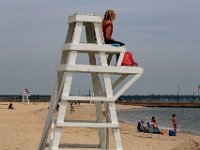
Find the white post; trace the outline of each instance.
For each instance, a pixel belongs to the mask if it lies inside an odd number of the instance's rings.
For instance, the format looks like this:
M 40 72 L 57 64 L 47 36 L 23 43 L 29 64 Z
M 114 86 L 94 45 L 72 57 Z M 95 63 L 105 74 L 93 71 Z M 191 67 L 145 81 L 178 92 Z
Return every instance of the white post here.
M 29 105 L 29 100 L 30 92 L 26 87 L 23 91 L 22 100 L 23 104 L 26 100 Z

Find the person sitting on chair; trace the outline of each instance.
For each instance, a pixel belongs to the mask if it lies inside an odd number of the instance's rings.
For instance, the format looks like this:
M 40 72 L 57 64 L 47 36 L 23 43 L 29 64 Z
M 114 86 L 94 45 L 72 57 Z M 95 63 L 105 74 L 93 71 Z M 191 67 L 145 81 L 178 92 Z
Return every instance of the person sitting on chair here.
M 116 14 L 114 10 L 107 10 L 104 15 L 104 17 L 102 23 L 103 36 L 104 38 L 105 44 L 119 44 L 120 46 L 124 46 L 125 44 L 121 42 L 117 41 L 112 38 L 113 28 L 113 22 L 116 18 Z
M 161 134 L 160 133 L 160 131 L 156 122 L 156 118 L 153 116 L 151 120 L 151 125 L 153 128 L 153 133 Z
M 158 128 L 155 117 L 153 116 L 151 120 L 151 124 L 153 128 L 153 130 L 158 129 Z
M 145 120 L 143 118 L 141 121 L 141 124 L 143 128 L 144 132 L 148 131 L 147 130 L 147 127 L 145 123 Z
M 113 30 L 113 22 L 116 18 L 116 15 L 114 10 L 107 10 L 104 15 L 104 17 L 102 23 L 102 28 L 104 40 L 105 44 L 119 44 L 119 46 L 124 46 L 125 44 L 121 42 L 117 41 L 112 38 Z M 118 60 L 119 56 L 119 54 L 116 55 L 116 60 Z M 108 60 L 108 64 L 109 64 L 111 60 L 111 58 L 109 58 L 110 60 Z
M 143 118 L 140 123 L 139 121 L 138 124 L 137 128 L 139 132 L 148 132 L 147 127 L 145 123 L 145 120 Z

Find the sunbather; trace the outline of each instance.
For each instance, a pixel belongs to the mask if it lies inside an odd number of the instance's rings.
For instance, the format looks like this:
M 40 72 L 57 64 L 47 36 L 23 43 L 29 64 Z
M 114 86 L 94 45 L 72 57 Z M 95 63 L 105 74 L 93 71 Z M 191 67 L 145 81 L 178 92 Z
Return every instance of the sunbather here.
M 153 128 L 153 130 L 159 129 L 158 128 L 155 117 L 153 116 L 151 120 L 151 124 Z
M 154 116 L 153 116 L 151 120 L 152 132 L 153 133 L 161 134 L 161 133 L 156 122 L 156 120 Z
M 138 125 L 137 128 L 139 132 L 148 132 L 147 127 L 145 123 L 145 120 L 143 118 L 140 123 L 140 121 L 138 121 Z

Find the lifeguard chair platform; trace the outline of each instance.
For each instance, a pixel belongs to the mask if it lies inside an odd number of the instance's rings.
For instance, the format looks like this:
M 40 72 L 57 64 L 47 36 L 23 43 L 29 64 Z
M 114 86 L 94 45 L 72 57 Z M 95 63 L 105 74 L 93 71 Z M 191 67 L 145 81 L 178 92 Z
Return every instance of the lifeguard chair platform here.
M 90 148 L 109 149 L 109 138 L 108 129 L 112 129 L 115 143 L 115 149 L 121 150 L 123 148 L 121 140 L 121 136 L 116 112 L 115 103 L 119 96 L 125 92 L 143 73 L 143 68 L 132 66 L 121 66 L 122 59 L 126 50 L 126 46 L 118 47 L 110 45 L 104 43 L 101 27 L 102 19 L 100 15 L 92 14 L 75 14 L 68 17 L 68 31 L 66 37 L 65 43 L 62 49 L 62 53 L 60 63 L 57 67 L 57 75 L 54 89 L 52 93 L 50 105 L 40 142 L 39 149 L 42 150 L 48 147 L 52 150 L 72 148 Z M 64 128 L 86 128 L 94 128 L 98 129 L 99 144 L 66 143 L 60 143 L 62 130 Z M 96 108 L 96 120 L 66 120 L 64 116 L 69 115 L 67 111 L 68 101 L 94 101 L 94 104 L 89 104 Z M 88 96 L 80 96 L 82 95 L 74 96 L 70 95 L 70 90 L 72 86 L 72 81 L 74 73 L 85 73 L 91 76 L 92 85 L 94 93 L 94 97 Z M 89 64 L 76 64 L 77 55 L 81 53 L 87 54 L 89 60 Z M 120 54 L 118 61 L 116 65 L 108 65 L 107 60 L 109 55 L 109 57 L 116 54 Z M 81 35 L 85 27 L 86 41 L 85 43 L 81 43 Z M 107 114 L 103 116 L 102 110 L 102 104 L 105 108 Z M 55 110 L 59 102 L 60 107 L 58 112 Z M 117 76 L 114 80 L 111 80 L 112 74 Z

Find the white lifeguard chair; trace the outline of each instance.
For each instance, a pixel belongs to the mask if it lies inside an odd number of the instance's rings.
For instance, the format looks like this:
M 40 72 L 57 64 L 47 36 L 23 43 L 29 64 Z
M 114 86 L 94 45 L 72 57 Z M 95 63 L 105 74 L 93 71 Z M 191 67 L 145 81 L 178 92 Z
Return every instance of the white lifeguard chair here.
M 46 146 L 53 150 L 65 148 L 90 148 L 109 149 L 109 128 L 112 129 L 115 143 L 115 149 L 119 150 L 123 149 L 121 140 L 121 136 L 116 112 L 115 103 L 119 96 L 125 92 L 143 73 L 143 68 L 139 67 L 133 67 L 121 66 L 122 59 L 126 50 L 126 46 L 119 47 L 115 47 L 104 43 L 101 27 L 102 20 L 100 15 L 92 14 L 75 14 L 68 17 L 68 30 L 65 43 L 62 49 L 62 54 L 60 63 L 57 67 L 57 74 L 55 86 L 51 97 L 51 101 L 45 124 L 39 146 L 39 150 L 44 150 Z M 64 143 L 60 143 L 62 128 L 80 128 L 94 128 L 98 129 L 99 134 L 99 144 L 84 144 L 76 143 L 78 144 Z M 90 105 L 96 108 L 96 120 L 66 120 L 65 118 L 67 106 L 69 101 L 77 101 L 75 100 L 84 101 L 94 101 L 94 105 Z M 91 77 L 94 94 L 94 96 L 71 96 L 70 93 L 73 75 L 75 73 L 89 73 Z M 76 64 L 76 60 L 79 53 L 86 53 L 89 58 L 89 64 Z M 116 65 L 108 65 L 107 60 L 108 56 L 115 54 L 120 54 L 118 61 Z M 83 28 L 85 26 L 86 39 L 86 43 L 81 43 L 80 41 Z M 110 75 L 118 75 L 117 79 L 112 82 Z M 105 108 L 107 114 L 103 117 L 102 109 L 102 104 Z M 56 112 L 56 107 L 59 101 L 60 108 L 58 112 Z M 121 84 L 121 87 L 117 89 L 115 94 L 113 90 L 117 88 Z M 96 58 L 100 59 L 99 65 Z M 101 74 L 103 81 L 99 79 Z
M 29 105 L 29 99 L 30 93 L 29 89 L 25 88 L 26 89 L 23 89 L 22 102 L 23 103 L 27 102 Z

